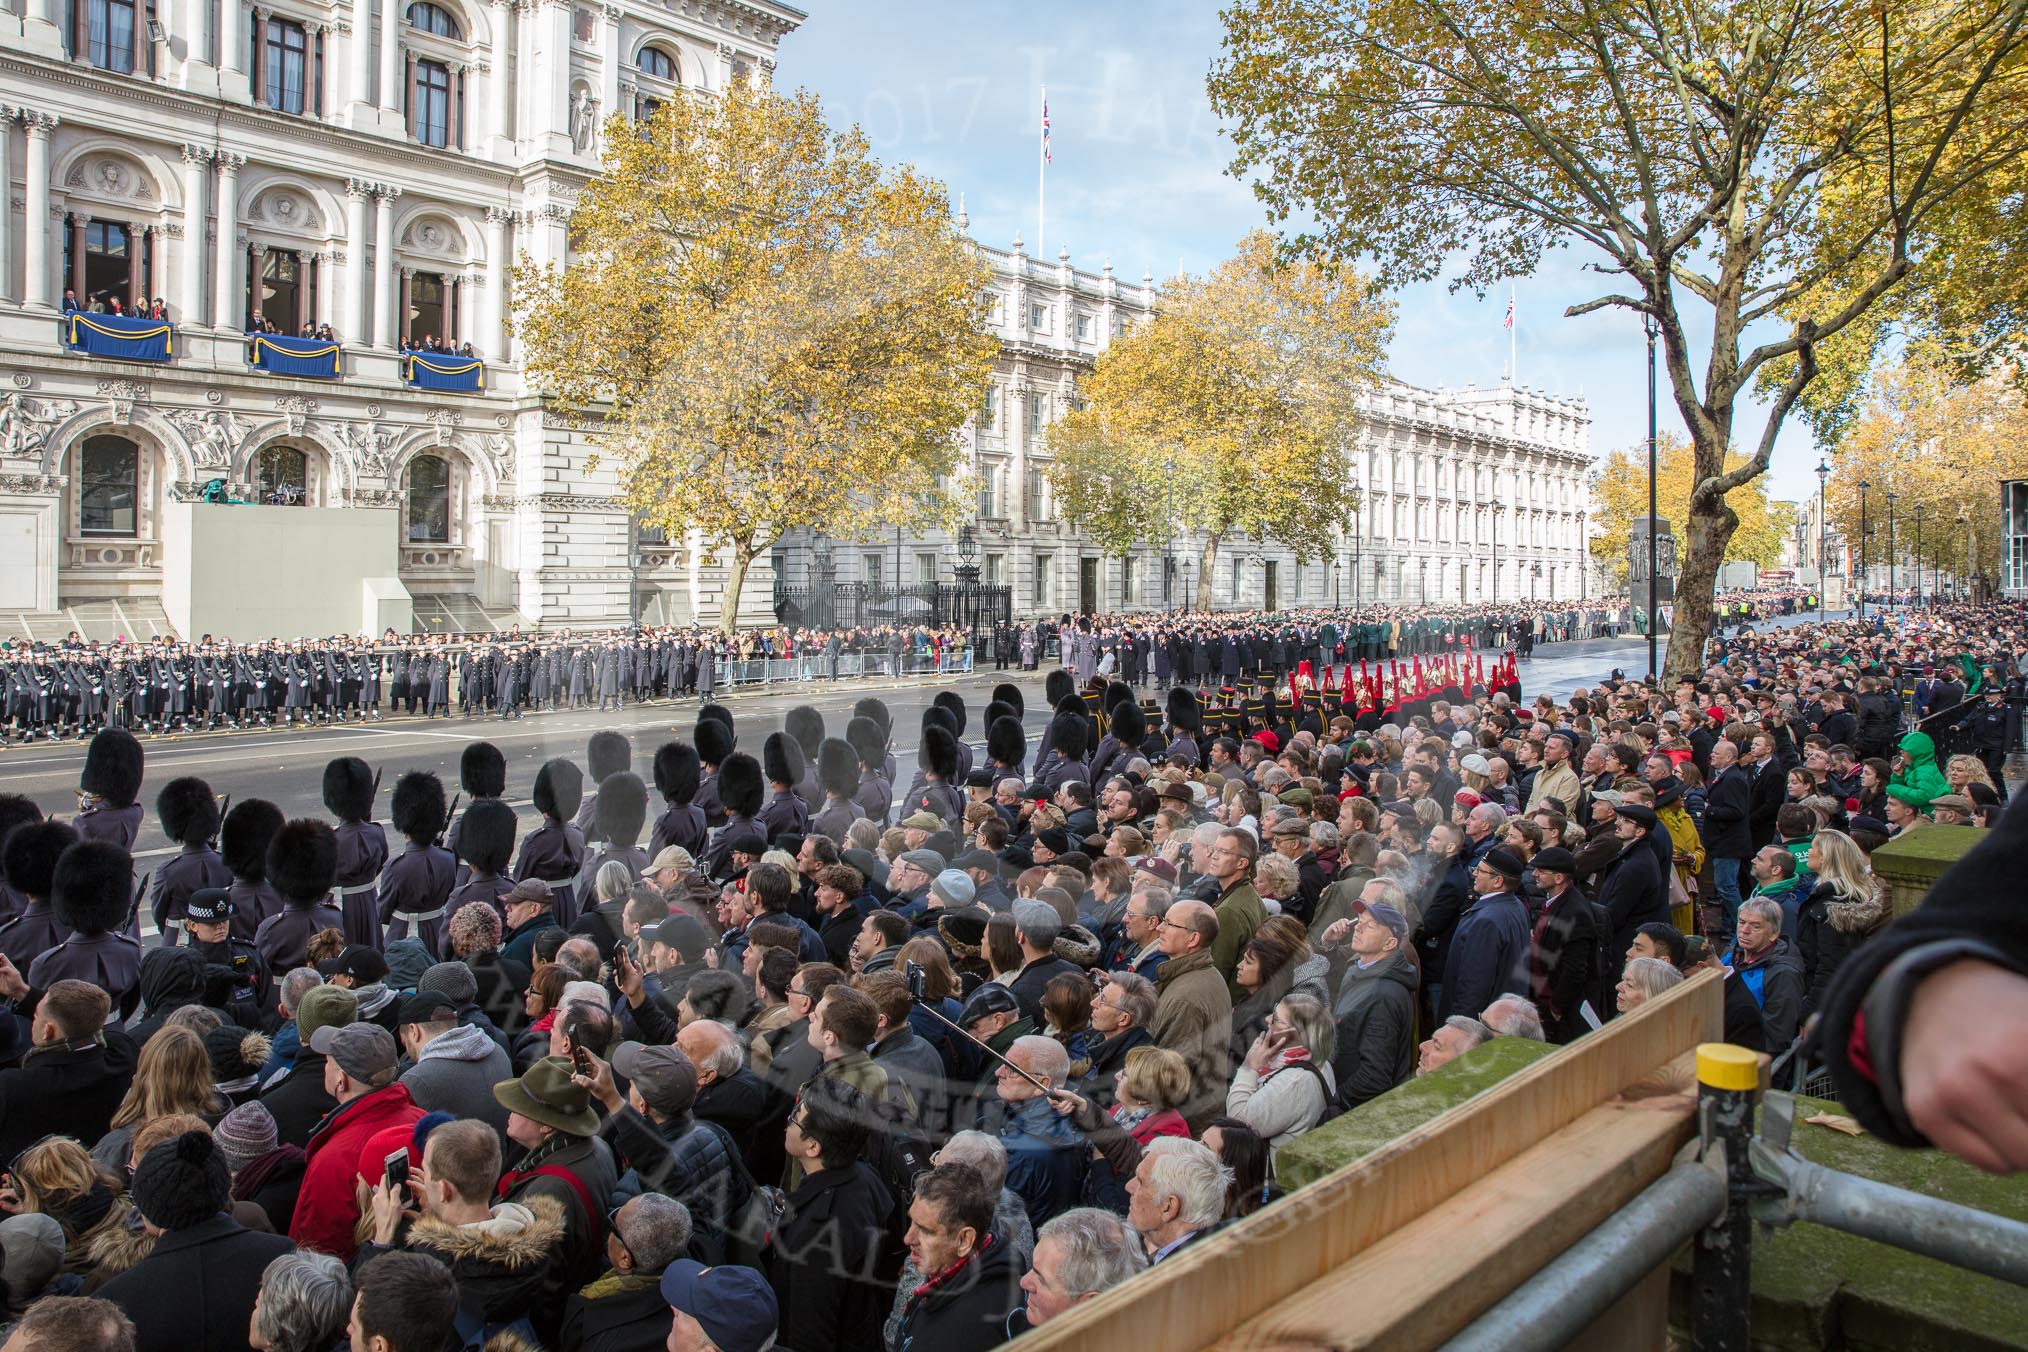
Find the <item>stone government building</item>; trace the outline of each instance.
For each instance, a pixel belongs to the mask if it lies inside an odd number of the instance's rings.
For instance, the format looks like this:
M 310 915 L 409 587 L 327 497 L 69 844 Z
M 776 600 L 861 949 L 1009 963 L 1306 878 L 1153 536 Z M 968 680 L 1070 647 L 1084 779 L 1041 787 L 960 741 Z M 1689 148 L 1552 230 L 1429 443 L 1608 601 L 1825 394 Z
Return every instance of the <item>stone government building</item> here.
M 633 527 L 609 469 L 588 472 L 586 432 L 524 389 L 505 321 L 511 260 L 562 261 L 569 208 L 598 165 L 598 123 L 615 109 L 640 117 L 666 98 L 772 77 L 780 44 L 805 15 L 770 0 L 587 4 L 580 0 L 173 0 L 19 0 L 0 25 L 0 404 L 0 637 L 148 635 L 174 628 L 164 602 L 191 590 L 212 529 L 280 510 L 306 540 L 337 510 L 383 514 L 385 558 L 421 629 L 559 626 L 716 619 L 724 569 L 694 541 L 665 541 Z M 1582 404 L 1508 389 L 1426 392 L 1393 385 L 1371 398 L 1372 428 L 1355 458 L 1369 507 L 1336 562 L 1300 568 L 1278 547 L 1226 549 L 1213 591 L 1220 604 L 1579 595 L 1589 420 Z M 1107 559 L 1058 519 L 1044 476 L 1043 432 L 1099 350 L 1152 307 L 1156 286 L 1029 257 L 1018 240 L 1010 251 L 982 250 L 994 273 L 1002 354 L 988 406 L 964 440 L 980 482 L 977 526 L 983 581 L 1010 586 L 1016 615 L 1163 605 L 1163 550 Z M 809 581 L 817 543 L 840 581 L 916 582 L 951 575 L 951 541 L 931 538 L 822 542 L 793 537 L 748 576 L 740 621 L 769 621 L 773 576 Z M 59 313 L 68 292 L 88 311 L 162 299 L 173 329 Z M 337 343 L 249 343 L 244 331 L 258 318 L 289 334 L 327 324 Z M 434 337 L 477 358 L 412 361 L 400 346 Z M 1176 542 L 1171 597 L 1180 604 L 1194 583 L 1195 551 Z M 294 507 L 185 509 L 220 481 L 231 497 Z

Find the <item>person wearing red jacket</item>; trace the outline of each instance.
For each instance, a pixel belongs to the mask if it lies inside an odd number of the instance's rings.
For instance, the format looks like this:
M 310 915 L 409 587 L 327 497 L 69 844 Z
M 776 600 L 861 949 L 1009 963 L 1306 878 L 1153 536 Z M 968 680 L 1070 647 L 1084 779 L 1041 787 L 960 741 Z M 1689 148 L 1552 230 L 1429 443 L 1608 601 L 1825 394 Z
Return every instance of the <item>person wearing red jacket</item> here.
M 325 1056 L 325 1087 L 338 1104 L 313 1130 L 306 1146 L 307 1163 L 288 1235 L 299 1244 L 350 1261 L 354 1253 L 359 1212 L 355 1182 L 363 1145 L 375 1134 L 391 1127 L 409 1127 L 425 1113 L 396 1078 L 397 1050 L 393 1036 L 376 1024 L 357 1023 L 316 1028 L 310 1039 L 310 1050 Z

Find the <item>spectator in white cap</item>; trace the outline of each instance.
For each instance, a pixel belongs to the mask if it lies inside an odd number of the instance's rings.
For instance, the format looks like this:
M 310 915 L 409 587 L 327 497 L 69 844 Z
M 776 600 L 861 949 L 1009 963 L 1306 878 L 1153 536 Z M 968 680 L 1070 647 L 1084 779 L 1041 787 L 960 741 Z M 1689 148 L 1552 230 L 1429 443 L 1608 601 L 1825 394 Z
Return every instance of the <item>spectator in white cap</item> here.
M 960 910 L 972 905 L 976 897 L 976 888 L 972 878 L 965 872 L 952 867 L 938 873 L 932 881 L 928 901 L 928 909 Z

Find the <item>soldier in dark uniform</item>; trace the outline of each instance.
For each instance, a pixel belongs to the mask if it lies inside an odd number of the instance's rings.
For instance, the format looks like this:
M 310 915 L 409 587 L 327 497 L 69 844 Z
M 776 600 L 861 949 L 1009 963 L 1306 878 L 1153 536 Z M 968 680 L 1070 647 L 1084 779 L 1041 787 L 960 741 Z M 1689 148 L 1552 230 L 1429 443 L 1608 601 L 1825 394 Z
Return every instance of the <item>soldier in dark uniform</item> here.
M 102 988 L 110 996 L 113 1010 L 122 1021 L 131 1016 L 139 1002 L 140 942 L 120 931 L 133 917 L 133 863 L 128 852 L 110 841 L 86 839 L 68 847 L 58 859 L 53 873 L 51 898 L 58 920 L 72 931 L 61 944 L 35 958 L 25 973 L 30 987 L 43 991 L 60 979 L 80 979 Z
M 586 795 L 573 821 L 589 844 L 602 840 L 597 823 L 597 799 L 604 781 L 613 775 L 631 770 L 631 740 L 617 732 L 602 730 L 592 734 L 587 744 L 587 762 L 594 789 Z
M 82 839 L 107 841 L 131 853 L 144 815 L 137 799 L 144 773 L 144 753 L 138 741 L 122 728 L 106 728 L 95 735 L 89 745 L 80 778 L 79 811 L 72 823 Z
M 923 768 L 923 784 L 903 803 L 903 815 L 907 816 L 919 811 L 927 811 L 955 826 L 962 821 L 964 802 L 962 791 L 958 787 L 960 743 L 948 728 L 939 723 L 932 723 L 924 727 L 918 757 Z
M 885 828 L 892 807 L 892 783 L 881 774 L 886 748 L 886 734 L 877 721 L 867 717 L 855 717 L 847 724 L 846 739 L 859 761 L 859 779 L 852 801 L 860 815 Z
M 72 929 L 57 916 L 50 899 L 57 860 L 79 839 L 73 827 L 53 819 L 23 823 L 9 831 L 0 850 L 9 886 L 24 898 L 23 912 L 0 927 L 0 950 L 19 971 L 26 972 L 35 959 L 68 939 Z
M 231 972 L 230 986 L 217 1004 L 234 1014 L 234 1021 L 246 1027 L 261 1028 L 272 1005 L 271 971 L 254 944 L 231 937 L 231 904 L 228 888 L 210 886 L 192 893 L 185 903 L 185 926 L 191 948 L 203 957 L 209 967 Z
M 552 895 L 552 914 L 564 929 L 574 922 L 578 911 L 574 882 L 585 861 L 587 849 L 581 830 L 571 822 L 582 800 L 582 773 L 574 763 L 560 758 L 545 762 L 536 775 L 532 791 L 533 803 L 543 817 L 543 824 L 525 838 L 513 872 L 517 880 L 539 879 L 549 884 Z
M 391 815 L 396 831 L 408 839 L 405 849 L 387 864 L 381 875 L 378 902 L 386 943 L 413 936 L 421 941 L 434 958 L 440 957 L 446 901 L 455 883 L 455 859 L 439 842 L 445 827 L 446 805 L 441 783 L 433 773 L 414 771 L 400 777 L 391 797 Z
M 857 754 L 848 742 L 835 738 L 825 738 L 818 747 L 816 775 L 824 795 L 821 806 L 809 822 L 809 831 L 824 836 L 842 846 L 850 826 L 860 815 L 852 796 L 859 783 L 859 762 Z
M 802 750 L 793 738 L 783 732 L 769 734 L 763 744 L 763 764 L 771 795 L 757 814 L 757 819 L 771 841 L 787 835 L 801 835 L 807 833 L 809 810 L 794 788 L 802 780 L 805 768 Z
M 802 754 L 803 774 L 794 789 L 810 812 L 815 812 L 823 803 L 823 793 L 816 780 L 816 764 L 819 748 L 825 736 L 825 722 L 822 713 L 808 705 L 799 705 L 788 710 L 784 717 L 784 731 L 793 738 Z
M 616 860 L 626 865 L 633 880 L 639 880 L 648 863 L 648 857 L 638 844 L 646 824 L 647 808 L 647 789 L 641 779 L 628 770 L 609 777 L 601 788 L 598 799 L 598 825 L 603 847 L 587 861 L 579 876 L 578 894 L 581 900 L 592 897 L 592 881 L 602 864 Z M 581 917 L 591 909 L 587 904 L 580 913 Z
M 2006 691 L 1993 672 L 1987 672 L 1981 700 L 1956 721 L 1955 728 L 1970 735 L 1971 750 L 1985 766 L 1996 785 L 2003 783 L 2001 769 L 2007 747 L 2011 744 L 2008 735 L 2009 714 L 2004 699 Z
M 994 781 L 1010 777 L 1025 779 L 1026 735 L 1020 717 L 1005 705 L 996 701 L 988 706 L 986 750 L 988 770 Z
M 680 846 L 696 858 L 704 851 L 709 835 L 703 811 L 693 803 L 701 781 L 701 764 L 697 751 L 687 744 L 672 741 L 662 745 L 655 754 L 652 770 L 655 787 L 664 799 L 665 809 L 654 824 L 647 851 L 651 859 L 670 845 Z
M 232 919 L 234 936 L 252 942 L 261 923 L 282 909 L 282 899 L 266 879 L 269 846 L 285 820 L 281 810 L 271 802 L 259 799 L 247 799 L 234 804 L 224 817 L 220 835 L 220 853 L 232 879 L 229 885 L 234 911 Z
M 233 878 L 214 846 L 221 824 L 219 805 L 206 780 L 184 776 L 170 781 L 157 796 L 156 810 L 164 835 L 182 845 L 182 851 L 155 871 L 149 911 L 164 944 L 171 947 L 181 943 L 185 902 L 198 890 L 228 888 Z
M 470 902 L 479 901 L 491 905 L 504 921 L 504 905 L 499 899 L 512 889 L 514 881 L 505 876 L 513 854 L 516 824 L 513 809 L 499 799 L 482 799 L 473 803 L 461 816 L 455 853 L 466 868 L 467 876 L 455 885 L 444 906 L 447 917 Z
M 426 666 L 426 715 L 432 717 L 449 715 L 449 687 L 450 665 L 445 651 L 440 647 L 431 650 Z M 412 665 L 411 673 L 412 691 L 415 677 Z
M 757 820 L 763 804 L 764 788 L 761 766 L 747 753 L 735 752 L 727 756 L 719 768 L 717 787 L 727 815 L 725 824 L 719 829 L 701 862 L 707 877 L 721 881 L 729 876 L 729 842 L 739 835 L 758 834 L 765 840 L 766 832 Z M 700 721 L 699 732 L 706 726 Z
M 874 697 L 865 697 L 855 701 L 854 716 L 873 719 L 880 729 L 883 755 L 880 767 L 881 778 L 892 787 L 897 777 L 897 763 L 892 751 L 893 741 L 893 721 L 891 713 L 884 701 Z
M 504 755 L 495 744 L 481 741 L 467 744 L 460 755 L 460 786 L 464 793 L 470 795 L 471 801 L 464 814 L 452 822 L 444 838 L 445 847 L 460 861 L 453 886 L 462 886 L 470 876 L 470 868 L 463 862 L 464 856 L 459 844 L 463 816 L 480 803 L 501 801 L 505 792 L 506 764 Z
M 322 802 L 338 819 L 335 835 L 337 855 L 333 895 L 348 945 L 381 946 L 381 929 L 377 901 L 379 875 L 388 858 L 388 845 L 383 827 L 371 819 L 377 784 L 366 762 L 356 757 L 338 757 L 328 762 L 323 775 Z
M 285 973 L 306 964 L 309 941 L 319 930 L 343 927 L 342 913 L 329 902 L 337 867 L 337 833 L 324 821 L 305 818 L 279 825 L 269 843 L 266 863 L 269 882 L 282 904 L 278 910 L 261 921 L 252 943 L 271 972 Z
M 692 802 L 703 812 L 707 828 L 720 828 L 728 817 L 719 782 L 721 766 L 734 752 L 736 740 L 730 715 L 725 713 L 722 706 L 712 705 L 701 710 L 693 731 L 693 742 L 701 763 L 700 781 Z

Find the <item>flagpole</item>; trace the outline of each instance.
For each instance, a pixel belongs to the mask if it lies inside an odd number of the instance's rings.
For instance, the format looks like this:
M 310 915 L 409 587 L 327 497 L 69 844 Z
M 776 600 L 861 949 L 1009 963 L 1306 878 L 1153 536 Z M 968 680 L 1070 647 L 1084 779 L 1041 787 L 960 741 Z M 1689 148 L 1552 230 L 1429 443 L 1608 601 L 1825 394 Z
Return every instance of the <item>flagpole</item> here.
M 1046 252 L 1045 226 L 1047 147 L 1047 135 L 1046 118 L 1047 99 L 1046 84 L 1041 89 L 1041 106 L 1043 110 L 1043 125 L 1038 128 L 1038 222 L 1035 245 L 1035 257 L 1042 258 Z
M 1510 382 L 1515 388 L 1519 389 L 1518 374 L 1518 312 L 1516 304 L 1515 284 L 1510 281 L 1510 321 L 1509 325 L 1510 337 Z

